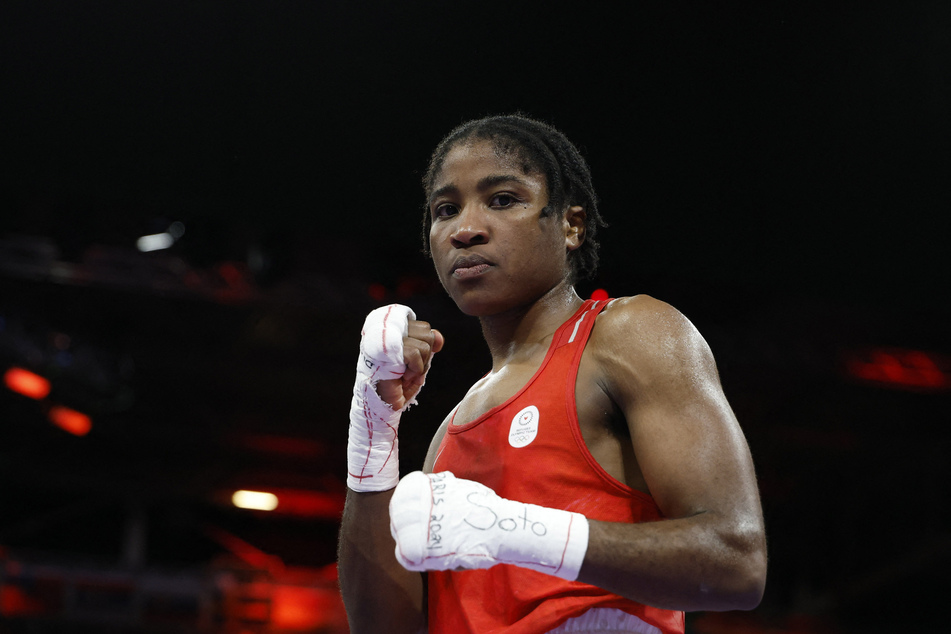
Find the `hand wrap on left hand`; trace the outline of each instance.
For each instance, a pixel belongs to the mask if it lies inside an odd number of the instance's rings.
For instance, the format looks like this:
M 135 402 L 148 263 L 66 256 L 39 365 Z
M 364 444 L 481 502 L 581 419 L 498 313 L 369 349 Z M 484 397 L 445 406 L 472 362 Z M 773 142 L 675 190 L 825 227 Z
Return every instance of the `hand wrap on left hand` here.
M 401 480 L 390 502 L 390 528 L 396 543 L 396 558 L 406 568 L 414 571 L 488 568 L 500 563 L 512 564 L 570 580 L 577 578 L 588 544 L 588 521 L 581 514 L 503 499 L 480 483 L 457 478 L 450 472 L 428 474 L 413 472 Z
M 394 304 L 376 309 L 367 316 L 363 327 L 350 412 L 348 452 L 348 485 L 351 490 L 365 492 L 388 490 L 396 486 L 399 478 L 398 443 L 398 426 L 402 412 L 415 402 L 415 398 L 395 412 L 376 392 L 376 384 L 381 380 L 401 378 L 406 369 L 403 354 L 403 339 L 407 334 L 409 320 L 416 319 L 413 311 L 405 306 Z

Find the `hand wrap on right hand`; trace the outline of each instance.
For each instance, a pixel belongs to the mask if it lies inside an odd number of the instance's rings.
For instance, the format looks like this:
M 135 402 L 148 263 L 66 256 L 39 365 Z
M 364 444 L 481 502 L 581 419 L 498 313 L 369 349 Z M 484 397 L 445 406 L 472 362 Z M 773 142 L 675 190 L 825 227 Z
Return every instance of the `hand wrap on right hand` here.
M 512 564 L 570 580 L 577 578 L 588 544 L 588 520 L 581 514 L 503 499 L 481 483 L 457 478 L 450 472 L 428 474 L 413 472 L 404 477 L 394 493 L 389 505 L 391 533 L 396 541 L 396 558 L 406 568 L 413 571 L 488 568 L 500 563 Z
M 403 357 L 403 339 L 408 333 L 408 320 L 416 318 L 414 312 L 406 306 L 393 304 L 373 310 L 367 317 L 364 324 L 351 406 L 348 451 L 348 485 L 351 490 L 362 492 L 387 490 L 396 486 L 399 480 L 398 447 L 397 430 L 401 413 L 416 401 L 412 400 L 396 411 L 380 398 L 375 388 L 378 381 L 401 378 L 406 369 Z

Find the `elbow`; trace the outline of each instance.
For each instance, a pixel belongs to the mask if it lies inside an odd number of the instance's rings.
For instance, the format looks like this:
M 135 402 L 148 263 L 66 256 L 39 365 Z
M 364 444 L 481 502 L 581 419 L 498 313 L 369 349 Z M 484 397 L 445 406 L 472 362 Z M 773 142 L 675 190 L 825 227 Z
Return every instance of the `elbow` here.
M 766 566 L 765 557 L 754 557 L 755 561 L 749 562 L 737 576 L 738 583 L 733 593 L 731 610 L 752 610 L 759 606 L 764 595 L 766 582 Z
M 725 557 L 721 560 L 724 565 L 721 569 L 718 606 L 714 610 L 752 610 L 760 605 L 765 591 L 767 572 L 767 556 L 765 535 L 759 529 L 742 535 L 732 534 L 723 541 Z
M 700 583 L 699 603 L 687 609 L 692 610 L 726 611 L 741 610 L 752 610 L 759 606 L 765 591 L 766 570 L 763 562 L 750 558 L 752 560 L 723 567 L 718 573 L 719 581 L 716 585 Z
M 731 581 L 728 594 L 729 598 L 727 610 L 752 610 L 760 605 L 765 591 L 767 572 L 767 559 L 764 539 L 761 546 L 744 549 L 735 555 L 734 562 L 730 576 Z

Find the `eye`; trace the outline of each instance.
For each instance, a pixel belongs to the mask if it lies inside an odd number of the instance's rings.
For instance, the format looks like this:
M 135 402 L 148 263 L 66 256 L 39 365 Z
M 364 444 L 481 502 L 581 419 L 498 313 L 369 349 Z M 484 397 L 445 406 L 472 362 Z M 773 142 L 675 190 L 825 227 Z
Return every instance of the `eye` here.
M 494 208 L 507 208 L 521 201 L 515 197 L 516 196 L 506 193 L 500 193 L 492 196 L 490 202 L 490 206 Z
M 432 213 L 434 218 L 447 217 L 452 216 L 458 213 L 458 208 L 456 205 L 449 203 L 444 203 L 435 207 Z

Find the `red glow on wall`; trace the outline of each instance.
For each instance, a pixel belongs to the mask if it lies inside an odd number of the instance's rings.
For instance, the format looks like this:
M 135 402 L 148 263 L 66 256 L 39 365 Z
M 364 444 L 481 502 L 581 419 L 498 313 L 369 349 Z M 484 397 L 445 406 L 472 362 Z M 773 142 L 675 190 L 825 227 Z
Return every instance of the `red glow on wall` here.
M 242 264 L 231 262 L 222 262 L 217 267 L 217 271 L 221 278 L 231 289 L 239 291 L 251 291 L 251 284 L 249 280 L 249 274 L 246 267 Z
M 345 498 L 345 492 L 323 491 L 255 486 L 252 491 L 257 492 L 271 494 L 277 498 L 277 505 L 269 510 L 253 510 L 253 506 L 240 508 L 252 508 L 251 512 L 265 512 L 270 515 L 280 515 L 311 519 L 318 519 L 339 520 L 342 514 Z M 226 493 L 220 490 L 216 495 L 216 499 L 220 504 L 233 505 L 233 490 Z
M 50 409 L 48 416 L 49 420 L 57 426 L 67 432 L 77 436 L 84 436 L 89 433 L 92 427 L 92 423 L 91 418 L 87 415 L 63 406 L 55 406 Z
M 371 283 L 368 288 L 368 293 L 371 298 L 377 301 L 383 301 L 386 296 L 386 288 L 382 284 L 376 283 Z
M 276 585 L 272 593 L 271 622 L 276 627 L 293 631 L 312 631 L 334 624 L 334 616 L 341 611 L 338 598 L 335 593 L 324 588 L 286 585 Z
M 209 525 L 204 527 L 207 535 L 250 566 L 264 570 L 280 570 L 285 566 L 279 557 L 267 553 L 234 535 L 224 530 L 214 526 Z
M 50 393 L 50 382 L 45 378 L 21 368 L 13 367 L 6 371 L 4 375 L 4 383 L 10 390 L 32 399 L 43 399 Z
M 951 389 L 951 358 L 937 353 L 897 348 L 873 348 L 865 350 L 851 352 L 845 355 L 844 364 L 847 374 L 859 380 L 889 387 L 922 391 L 942 391 Z
M 326 446 L 321 442 L 309 439 L 261 434 L 242 434 L 235 437 L 237 443 L 246 448 L 256 451 L 303 458 L 317 458 L 326 454 Z
M 43 603 L 28 593 L 24 588 L 10 584 L 0 585 L 0 614 L 6 617 L 18 617 L 41 614 L 44 609 Z
M 327 493 L 323 492 L 292 489 L 269 489 L 278 497 L 279 503 L 275 512 L 299 517 L 312 518 L 339 519 L 342 513 L 345 497 L 341 494 Z
M 593 291 L 590 298 L 593 300 L 598 301 L 609 299 L 609 295 L 606 289 L 600 288 Z

